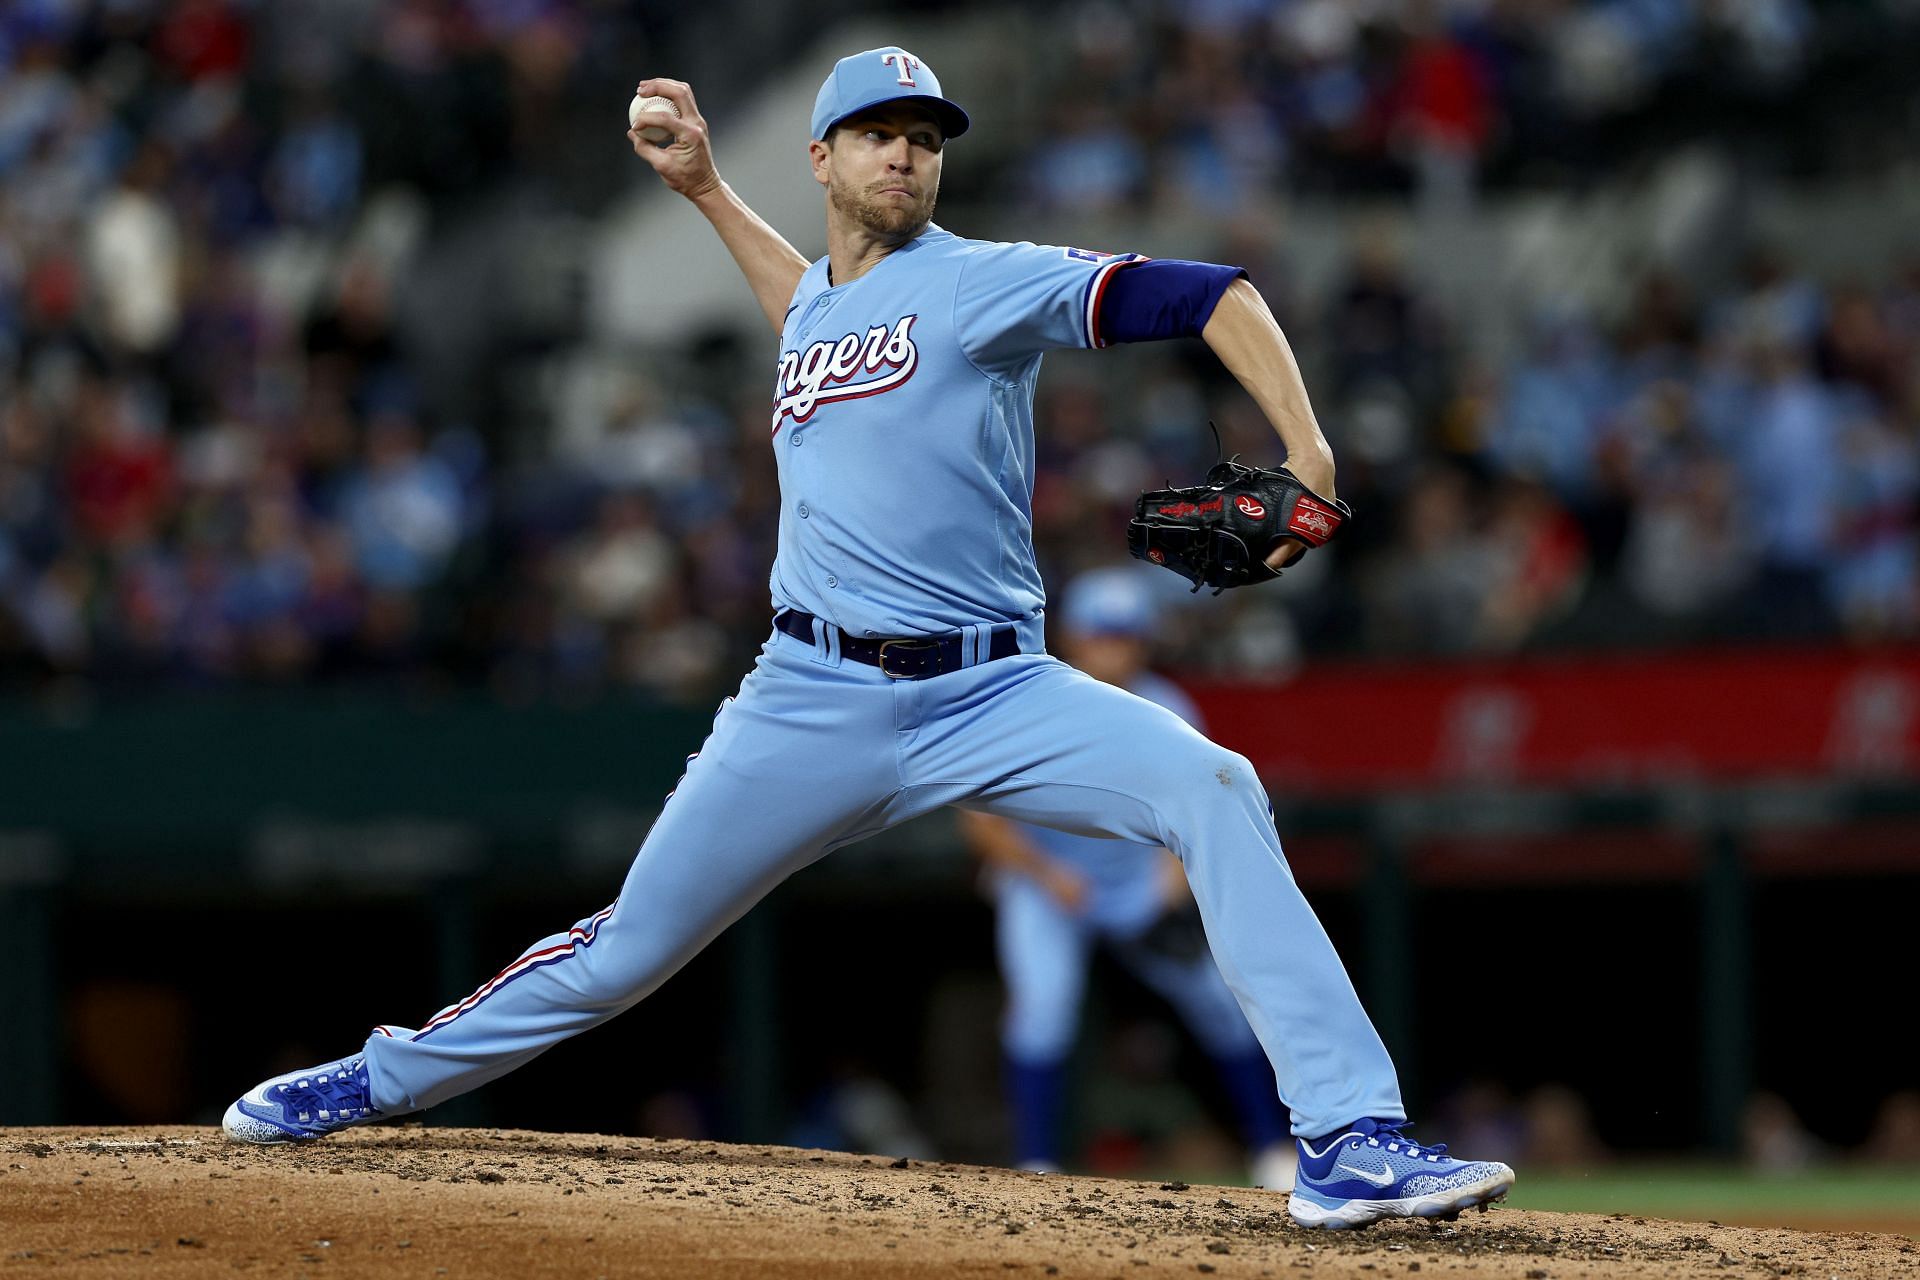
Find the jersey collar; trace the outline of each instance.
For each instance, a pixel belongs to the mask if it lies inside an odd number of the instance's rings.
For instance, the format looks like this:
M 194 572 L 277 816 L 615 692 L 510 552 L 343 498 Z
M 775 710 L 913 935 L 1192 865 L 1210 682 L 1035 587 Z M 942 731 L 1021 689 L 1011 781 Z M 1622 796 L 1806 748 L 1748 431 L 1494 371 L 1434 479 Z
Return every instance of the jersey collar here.
M 911 253 L 929 244 L 955 238 L 952 234 L 935 223 L 930 222 L 920 234 L 891 252 L 860 280 L 869 279 L 895 259 Z M 824 255 L 812 265 L 818 273 L 821 293 L 847 286 L 834 283 L 831 279 L 831 268 L 829 256 Z

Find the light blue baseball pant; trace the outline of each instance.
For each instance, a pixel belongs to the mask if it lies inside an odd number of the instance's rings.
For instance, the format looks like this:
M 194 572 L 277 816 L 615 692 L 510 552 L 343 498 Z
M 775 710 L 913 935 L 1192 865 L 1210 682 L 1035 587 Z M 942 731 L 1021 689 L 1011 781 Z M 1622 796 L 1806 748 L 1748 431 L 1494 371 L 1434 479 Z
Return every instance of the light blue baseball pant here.
M 1247 759 L 1209 741 L 1169 711 L 1093 679 L 1042 652 L 1038 618 L 1022 625 L 1022 653 L 925 680 L 892 680 L 874 667 L 840 660 L 832 633 L 814 645 L 775 632 L 661 811 L 612 906 L 536 944 L 489 982 L 418 1029 L 379 1027 L 366 1043 L 374 1106 L 391 1115 L 426 1108 L 492 1080 L 643 999 L 779 882 L 827 853 L 941 806 L 954 804 L 1063 830 L 1165 846 L 1182 859 L 1219 969 L 1267 1053 L 1296 1135 L 1319 1136 L 1361 1117 L 1405 1119 L 1393 1067 L 1331 944 L 1286 866 L 1260 783 Z
M 1007 874 L 996 888 L 996 948 L 1008 995 L 1002 1030 L 1003 1049 L 1016 1061 L 1032 1063 L 1058 1062 L 1068 1055 L 1075 1040 L 1094 944 L 1104 940 L 1115 958 L 1140 981 L 1169 1002 L 1211 1058 L 1231 1058 L 1252 1051 L 1258 1044 L 1243 1012 L 1208 954 L 1182 957 L 1163 954 L 1140 942 L 1140 930 L 1119 930 L 1072 915 L 1030 878 Z M 1141 848 L 1115 844 L 1115 857 L 1141 858 Z

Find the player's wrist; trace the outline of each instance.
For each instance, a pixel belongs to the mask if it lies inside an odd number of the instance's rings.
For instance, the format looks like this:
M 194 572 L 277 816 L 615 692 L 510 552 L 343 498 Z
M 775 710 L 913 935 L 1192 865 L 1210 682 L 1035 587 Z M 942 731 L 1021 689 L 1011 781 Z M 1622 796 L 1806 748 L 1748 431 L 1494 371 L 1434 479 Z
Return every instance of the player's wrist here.
M 1335 496 L 1334 486 L 1336 470 L 1331 448 L 1316 429 L 1312 440 L 1301 442 L 1287 441 L 1287 468 L 1309 489 L 1323 497 L 1330 498 Z
M 729 210 L 734 204 L 733 194 L 730 187 L 718 176 L 717 171 L 701 182 L 691 184 L 681 193 L 705 215 L 711 219 Z

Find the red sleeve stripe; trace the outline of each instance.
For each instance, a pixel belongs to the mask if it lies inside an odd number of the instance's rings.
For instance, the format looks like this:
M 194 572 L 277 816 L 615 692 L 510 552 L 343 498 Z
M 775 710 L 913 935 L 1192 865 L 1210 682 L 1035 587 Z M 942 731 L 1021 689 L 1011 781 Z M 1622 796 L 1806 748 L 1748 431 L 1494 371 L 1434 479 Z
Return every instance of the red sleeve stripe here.
M 1085 333 L 1088 347 L 1094 349 L 1103 348 L 1107 344 L 1099 329 L 1099 313 L 1107 286 L 1114 272 L 1123 267 L 1149 261 L 1146 256 L 1135 254 L 1125 254 L 1098 268 L 1087 294 L 1087 313 L 1085 319 Z

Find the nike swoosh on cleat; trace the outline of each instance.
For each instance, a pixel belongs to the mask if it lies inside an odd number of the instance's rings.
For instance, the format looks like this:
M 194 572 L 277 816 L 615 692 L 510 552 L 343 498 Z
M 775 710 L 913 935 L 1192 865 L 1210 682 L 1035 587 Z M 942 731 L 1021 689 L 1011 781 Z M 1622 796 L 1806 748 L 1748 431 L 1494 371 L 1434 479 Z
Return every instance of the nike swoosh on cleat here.
M 1390 1171 L 1384 1170 L 1378 1173 L 1374 1173 L 1343 1164 L 1337 1164 L 1335 1168 L 1357 1177 L 1374 1185 L 1382 1187 L 1389 1185 L 1396 1180 L 1396 1175 Z

